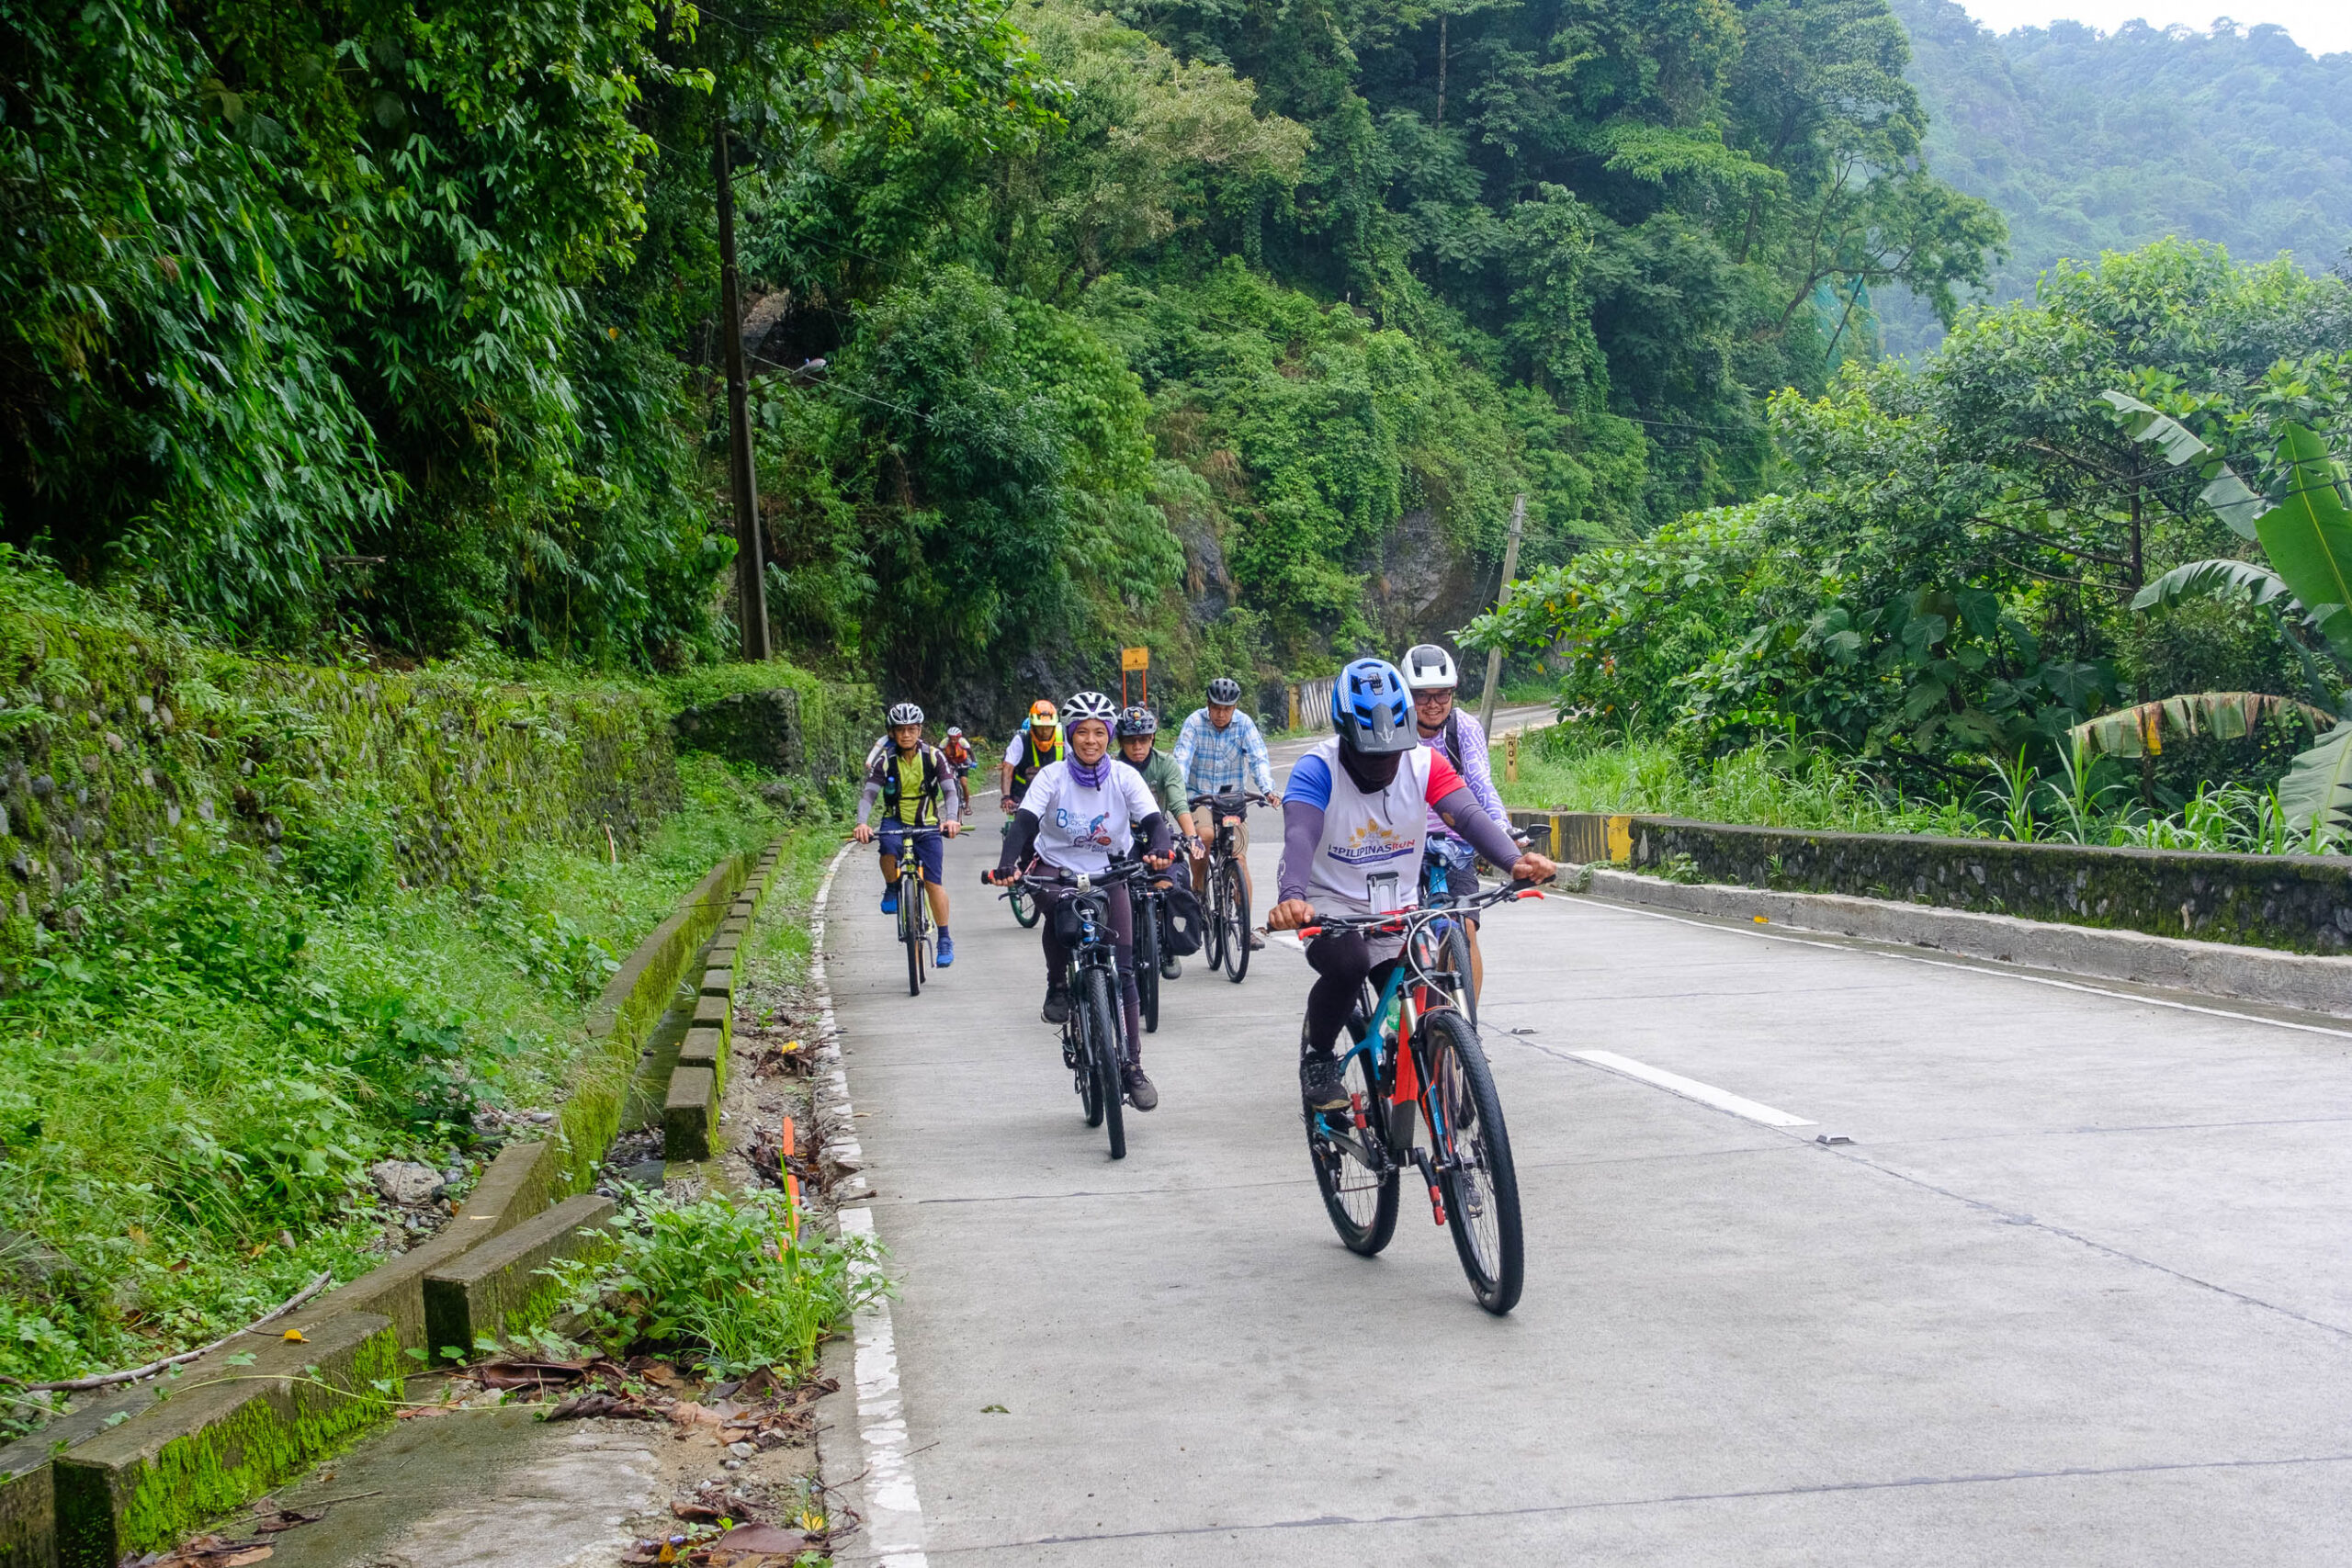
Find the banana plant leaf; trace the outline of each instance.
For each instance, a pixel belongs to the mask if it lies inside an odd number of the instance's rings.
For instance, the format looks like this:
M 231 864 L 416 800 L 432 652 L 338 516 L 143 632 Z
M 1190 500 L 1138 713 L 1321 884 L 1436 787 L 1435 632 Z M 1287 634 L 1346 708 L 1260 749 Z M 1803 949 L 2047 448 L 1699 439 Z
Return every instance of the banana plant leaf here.
M 2279 427 L 2280 452 L 2290 463 L 2288 494 L 2256 520 L 2257 535 L 2273 569 L 2337 649 L 2352 653 L 2352 514 L 2340 490 L 2337 470 L 2321 436 L 2305 427 L 2286 423 Z
M 2301 608 L 2278 575 L 2259 565 L 2229 558 L 2215 558 L 2187 563 L 2174 569 L 2143 587 L 2131 603 L 2136 613 L 2193 598 L 2220 598 L 2233 592 L 2251 592 L 2251 603 L 2257 607 L 2284 601 L 2284 607 L 2301 614 Z
M 2317 732 L 2335 727 L 2336 718 L 2312 705 L 2269 694 L 2247 692 L 2211 692 L 2168 697 L 2106 713 L 2069 730 L 2073 741 L 2088 751 L 2123 758 L 2160 755 L 2166 731 L 2184 738 L 2205 734 L 2220 739 L 2245 739 L 2269 713 L 2285 712 L 2299 716 Z
M 2352 825 L 2352 724 L 2339 727 L 2295 759 L 2290 772 L 2278 785 L 2277 795 L 2282 812 L 2294 826 L 2307 833 L 2315 829 L 2342 829 Z
M 2262 497 L 2243 482 L 2207 444 L 2180 423 L 2144 402 L 2119 390 L 2101 393 L 2101 400 L 2125 416 L 2124 426 L 2130 438 L 2152 445 L 2175 468 L 2201 461 L 2201 473 L 2208 481 L 2199 495 L 2231 530 L 2250 540 L 2257 537 L 2256 520 L 2267 507 Z

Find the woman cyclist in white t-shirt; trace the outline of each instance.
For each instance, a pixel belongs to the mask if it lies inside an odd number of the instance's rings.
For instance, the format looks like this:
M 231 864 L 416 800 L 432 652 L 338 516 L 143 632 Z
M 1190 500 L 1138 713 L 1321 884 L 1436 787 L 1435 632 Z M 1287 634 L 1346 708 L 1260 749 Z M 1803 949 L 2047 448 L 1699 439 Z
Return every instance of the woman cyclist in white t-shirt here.
M 983 874 L 990 886 L 1006 883 L 1033 855 L 1058 872 L 1099 874 L 1107 868 L 1114 850 L 1136 837 L 1148 844 L 1144 861 L 1157 870 L 1171 863 L 1170 826 L 1137 771 L 1119 765 L 1109 752 L 1115 709 L 1107 695 L 1083 691 L 1071 698 L 1061 714 L 1070 756 L 1041 768 L 1023 789 L 996 870 Z M 1155 1109 L 1159 1097 L 1139 1065 L 1140 1015 L 1134 965 L 1131 902 L 1123 895 L 1107 900 L 1122 995 L 1127 1064 L 1124 1076 L 1127 1100 L 1139 1111 Z M 1053 908 L 1074 890 L 1046 890 L 1038 900 L 1046 917 L 1038 922 L 1049 980 L 1042 1014 L 1046 1021 L 1058 1025 L 1069 1015 L 1070 997 L 1064 982 L 1069 953 L 1056 932 Z

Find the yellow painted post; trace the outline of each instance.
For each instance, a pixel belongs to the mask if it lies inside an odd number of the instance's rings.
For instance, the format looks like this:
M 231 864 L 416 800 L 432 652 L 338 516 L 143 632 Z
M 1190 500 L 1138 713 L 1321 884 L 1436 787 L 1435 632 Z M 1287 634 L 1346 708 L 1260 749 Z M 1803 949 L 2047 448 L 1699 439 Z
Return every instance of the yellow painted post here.
M 1519 772 L 1520 731 L 1514 730 L 1505 736 L 1506 750 L 1506 783 L 1515 784 L 1519 782 Z
M 1287 687 L 1288 711 L 1288 728 L 1295 733 L 1299 727 L 1300 714 L 1299 688 L 1295 682 Z
M 1563 820 L 1559 812 L 1549 813 L 1549 849 L 1548 857 L 1555 862 L 1565 861 L 1563 839 Z

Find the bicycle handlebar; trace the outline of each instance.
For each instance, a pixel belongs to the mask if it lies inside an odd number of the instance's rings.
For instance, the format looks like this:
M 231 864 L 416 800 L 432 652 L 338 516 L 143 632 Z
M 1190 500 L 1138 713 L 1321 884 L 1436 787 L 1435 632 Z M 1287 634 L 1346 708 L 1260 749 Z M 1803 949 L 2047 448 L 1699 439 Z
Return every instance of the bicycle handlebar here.
M 986 868 L 982 873 L 982 885 L 1008 889 L 1015 884 L 1031 888 L 1066 888 L 1078 886 L 1080 876 L 1084 875 L 1090 888 L 1122 885 L 1140 875 L 1161 874 L 1138 859 L 1117 858 L 1113 860 L 1103 872 L 1099 874 L 1074 874 L 1057 871 L 1049 875 L 1041 875 L 1033 872 L 1020 872 L 1008 881 L 1001 883 L 995 880 L 995 868 Z
M 1295 931 L 1302 942 L 1326 934 L 1362 932 L 1368 934 L 1400 934 L 1415 923 L 1450 917 L 1532 897 L 1541 899 L 1545 896 L 1540 887 L 1524 884 L 1505 884 L 1493 890 L 1447 905 L 1427 907 L 1382 916 L 1325 919 Z
M 1245 804 L 1273 805 L 1272 795 L 1254 792 L 1239 791 L 1194 795 L 1189 798 L 1188 808 L 1196 808 L 1205 806 L 1215 806 L 1221 802 L 1240 802 Z

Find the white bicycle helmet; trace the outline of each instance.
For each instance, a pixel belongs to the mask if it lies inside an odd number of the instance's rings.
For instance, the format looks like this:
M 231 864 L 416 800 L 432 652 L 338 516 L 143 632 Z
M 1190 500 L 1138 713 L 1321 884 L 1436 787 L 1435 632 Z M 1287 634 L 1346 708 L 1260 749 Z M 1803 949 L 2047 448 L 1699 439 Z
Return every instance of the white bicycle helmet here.
M 912 725 L 921 726 L 925 722 L 923 711 L 913 703 L 902 702 L 892 706 L 888 711 L 887 719 L 889 726 Z
M 1460 682 L 1455 662 L 1450 654 L 1439 645 L 1422 644 L 1409 649 L 1401 661 L 1401 671 L 1407 689 L 1413 692 L 1457 688 Z
M 1087 719 L 1100 720 L 1108 727 L 1114 725 L 1117 717 L 1117 709 L 1109 697 L 1098 692 L 1085 691 L 1073 694 L 1062 707 L 1061 717 L 1066 730 Z

